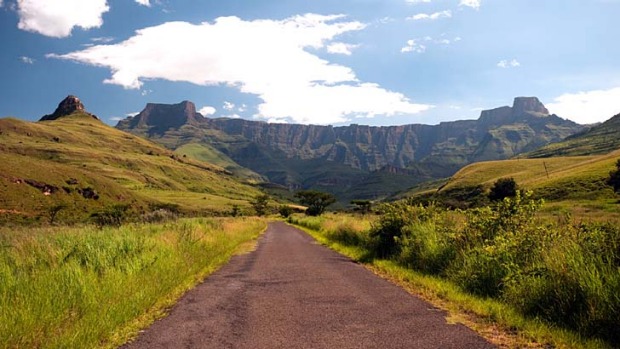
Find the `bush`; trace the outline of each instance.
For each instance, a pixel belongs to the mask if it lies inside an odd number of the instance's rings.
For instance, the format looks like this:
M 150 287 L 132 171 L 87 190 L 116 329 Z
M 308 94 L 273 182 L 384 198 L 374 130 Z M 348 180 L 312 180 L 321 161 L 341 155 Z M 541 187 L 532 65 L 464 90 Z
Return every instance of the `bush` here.
M 512 178 L 501 178 L 496 181 L 490 191 L 489 196 L 490 201 L 498 201 L 502 200 L 507 197 L 511 198 L 516 196 L 517 190 L 517 185 L 516 181 Z
M 455 257 L 454 243 L 450 233 L 446 230 L 439 227 L 435 221 L 413 223 L 403 228 L 403 235 L 397 240 L 401 250 L 398 259 L 400 263 L 416 270 L 432 274 L 442 274 Z
M 292 214 L 294 213 L 294 209 L 291 207 L 287 205 L 281 205 L 278 210 L 278 212 L 283 218 L 287 218 Z
M 127 213 L 131 206 L 121 204 L 110 207 L 103 211 L 91 214 L 90 219 L 99 227 L 110 226 L 117 227 L 121 226 L 125 221 L 127 217 Z

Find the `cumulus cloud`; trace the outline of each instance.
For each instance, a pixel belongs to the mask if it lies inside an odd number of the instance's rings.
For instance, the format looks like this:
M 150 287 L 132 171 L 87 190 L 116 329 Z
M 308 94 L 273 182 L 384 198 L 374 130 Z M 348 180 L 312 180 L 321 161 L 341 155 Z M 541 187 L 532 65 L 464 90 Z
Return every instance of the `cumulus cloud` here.
M 437 12 L 430 14 L 424 13 L 420 13 L 406 18 L 409 20 L 434 20 L 442 18 L 450 18 L 452 17 L 452 13 L 449 9 L 444 11 Z
M 0 0 L 0 7 L 4 6 L 3 5 L 3 0 Z
M 135 0 L 138 4 L 149 7 L 151 6 L 150 1 L 151 0 Z
M 554 113 L 564 118 L 567 118 L 581 124 L 587 124 L 605 121 L 620 112 L 620 87 L 616 87 L 608 90 L 598 90 L 569 93 L 556 97 L 552 103 L 546 105 L 550 112 Z
M 38 33 L 46 36 L 60 38 L 70 36 L 74 27 L 79 27 L 83 29 L 88 29 L 100 27 L 103 23 L 102 15 L 110 9 L 106 0 L 91 0 L 87 1 L 81 0 L 18 0 L 17 5 L 17 10 L 19 18 L 18 28 L 27 31 Z
M 25 56 L 21 56 L 20 59 L 23 63 L 28 64 L 34 64 L 35 62 L 35 60 L 33 58 Z
M 307 14 L 280 20 L 263 20 L 245 21 L 236 17 L 221 17 L 212 22 L 194 24 L 183 22 L 173 22 L 138 30 L 134 36 L 118 44 L 93 46 L 82 50 L 60 55 L 50 53 L 49 57 L 70 60 L 111 69 L 111 77 L 103 82 L 119 85 L 129 89 L 140 89 L 144 82 L 153 79 L 188 82 L 199 85 L 224 85 L 237 88 L 242 92 L 255 95 L 263 101 L 258 106 L 258 119 L 289 119 L 295 122 L 323 124 L 342 122 L 355 115 L 374 115 L 413 114 L 429 109 L 428 105 L 414 104 L 404 95 L 384 89 L 375 84 L 361 82 L 349 67 L 331 63 L 305 50 L 326 48 L 340 34 L 364 29 L 365 25 L 356 21 L 346 21 L 342 15 L 325 15 Z
M 358 47 L 358 45 L 349 44 L 345 43 L 338 42 L 330 44 L 327 47 L 327 51 L 330 53 L 335 54 L 352 55 L 352 50 Z
M 513 60 L 502 60 L 497 63 L 497 67 L 504 68 L 514 68 L 519 67 L 521 66 L 520 62 L 515 59 L 511 59 Z
M 459 6 L 464 6 L 473 8 L 477 10 L 480 8 L 481 4 L 481 0 L 461 0 L 459 4 Z
M 198 110 L 198 112 L 204 116 L 208 116 L 213 115 L 217 112 L 216 108 L 209 106 L 205 106 Z

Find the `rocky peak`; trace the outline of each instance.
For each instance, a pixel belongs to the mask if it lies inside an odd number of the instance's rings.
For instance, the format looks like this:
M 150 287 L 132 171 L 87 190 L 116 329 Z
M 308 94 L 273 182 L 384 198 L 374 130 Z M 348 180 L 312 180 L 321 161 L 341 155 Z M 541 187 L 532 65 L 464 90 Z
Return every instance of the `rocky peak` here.
M 204 118 L 202 115 L 196 112 L 195 104 L 189 101 L 184 101 L 177 104 L 166 104 L 148 103 L 144 109 L 137 116 L 123 120 L 116 126 L 121 129 L 144 128 L 148 129 L 149 135 L 158 134 L 162 134 L 171 129 L 177 129 L 186 124 L 195 125 L 199 124 Z
M 64 100 L 60 102 L 53 114 L 46 115 L 42 117 L 40 121 L 49 121 L 58 119 L 62 117 L 70 115 L 77 112 L 85 114 L 90 116 L 95 119 L 99 119 L 94 115 L 86 112 L 85 108 L 83 104 L 78 97 L 72 95 L 68 95 Z
M 514 99 L 513 107 L 512 107 L 514 115 L 520 115 L 524 113 L 532 113 L 545 116 L 549 115 L 549 112 L 545 106 L 541 103 L 537 97 L 518 97 Z

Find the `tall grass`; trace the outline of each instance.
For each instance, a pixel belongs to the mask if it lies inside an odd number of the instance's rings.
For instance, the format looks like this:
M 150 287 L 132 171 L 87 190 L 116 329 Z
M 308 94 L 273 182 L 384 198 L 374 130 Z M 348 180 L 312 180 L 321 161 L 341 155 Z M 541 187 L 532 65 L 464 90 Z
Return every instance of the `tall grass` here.
M 245 219 L 190 219 L 164 224 L 129 225 L 118 228 L 98 229 L 94 227 L 72 228 L 25 229 L 16 231 L 0 230 L 0 348 L 86 348 L 118 344 L 128 336 L 127 329 L 135 325 L 136 319 L 165 305 L 226 261 L 240 245 L 256 237 L 265 226 L 265 221 Z
M 453 283 L 466 293 L 483 298 L 492 298 L 510 307 L 524 316 L 575 332 L 585 338 L 599 338 L 616 347 L 620 345 L 620 227 L 617 222 L 601 223 L 586 223 L 563 219 L 542 218 L 538 213 L 544 202 L 532 198 L 531 193 L 519 193 L 516 198 L 506 200 L 493 206 L 461 211 L 450 211 L 432 206 L 428 207 L 410 205 L 405 202 L 384 205 L 380 216 L 368 227 L 342 229 L 346 224 L 324 220 L 318 230 L 325 239 L 346 245 L 351 245 L 366 251 L 366 258 L 387 259 L 409 269 Z

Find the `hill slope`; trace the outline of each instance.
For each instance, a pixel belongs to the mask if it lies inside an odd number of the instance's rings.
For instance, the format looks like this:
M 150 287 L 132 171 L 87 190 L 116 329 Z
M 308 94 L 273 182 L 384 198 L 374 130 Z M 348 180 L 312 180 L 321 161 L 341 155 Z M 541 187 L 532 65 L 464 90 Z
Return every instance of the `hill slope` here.
M 605 154 L 620 148 L 620 113 L 605 122 L 599 125 L 593 127 L 584 132 L 572 136 L 561 142 L 549 145 L 525 155 L 534 158 L 539 158 L 555 156 L 575 156 L 584 155 Z
M 516 98 L 512 107 L 503 107 L 483 112 L 479 120 L 447 122 L 434 126 L 418 124 L 386 127 L 375 127 L 356 125 L 341 127 L 306 125 L 274 124 L 237 119 L 208 119 L 195 112 L 194 104 L 186 101 L 176 105 L 149 104 L 141 113 L 118 123 L 117 128 L 149 138 L 172 149 L 178 149 L 187 144 L 204 144 L 219 151 L 238 164 L 264 176 L 270 181 L 293 189 L 304 188 L 318 188 L 340 195 L 344 201 L 354 198 L 378 199 L 424 181 L 450 176 L 463 166 L 473 162 L 509 158 L 522 152 L 533 150 L 543 145 L 560 140 L 584 128 L 579 125 L 550 114 L 537 98 Z
M 60 212 L 59 217 L 69 221 L 81 221 L 95 211 L 119 204 L 133 205 L 138 211 L 148 209 L 148 205 L 174 204 L 186 212 L 215 213 L 229 211 L 232 204 L 247 205 L 247 201 L 259 193 L 255 188 L 240 183 L 226 170 L 217 166 L 176 155 L 171 151 L 142 138 L 121 131 L 104 124 L 87 113 L 78 111 L 51 121 L 32 123 L 10 118 L 0 119 L 0 212 L 4 220 L 23 220 L 28 221 L 44 219 L 52 207 L 61 204 L 68 206 Z

